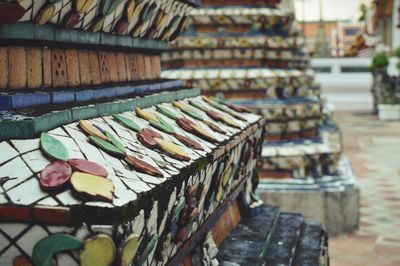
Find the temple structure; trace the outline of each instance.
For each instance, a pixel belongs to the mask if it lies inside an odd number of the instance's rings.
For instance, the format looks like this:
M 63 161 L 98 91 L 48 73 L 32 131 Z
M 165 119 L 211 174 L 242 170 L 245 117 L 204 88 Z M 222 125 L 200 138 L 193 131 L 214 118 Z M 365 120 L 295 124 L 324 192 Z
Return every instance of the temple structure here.
M 243 261 L 242 265 L 280 264 L 292 261 L 301 264 L 328 261 L 326 232 L 319 223 L 305 222 L 300 215 L 279 212 L 279 208 L 263 206 L 254 191 L 258 182 L 255 167 L 262 147 L 265 118 L 244 108 L 201 95 L 199 89 L 189 89 L 180 81 L 160 78 L 160 54 L 166 47 L 166 41 L 173 41 L 185 26 L 187 14 L 200 3 L 196 0 L 20 0 L 0 2 L 0 261 L 0 265 L 33 265 L 38 266 L 61 265 L 214 265 L 224 261 Z M 286 29 L 290 19 L 279 15 L 282 11 L 266 11 L 277 13 L 278 28 Z M 217 257 L 216 246 L 225 246 Z M 229 242 L 241 237 L 241 244 Z M 265 1 L 254 1 L 259 5 Z
M 182 79 L 187 86 L 200 87 L 203 94 L 227 102 L 244 106 L 261 115 L 266 119 L 262 155 L 257 164 L 260 180 L 259 191 L 265 202 L 281 206 L 282 210 L 300 212 L 308 218 L 319 220 L 324 223 L 330 233 L 335 234 L 353 231 L 358 227 L 358 189 L 348 161 L 342 157 L 341 136 L 339 130 L 332 121 L 331 116 L 320 97 L 320 88 L 314 81 L 314 73 L 309 67 L 309 58 L 299 26 L 295 19 L 292 0 L 284 1 L 224 1 L 224 5 L 207 0 L 201 9 L 193 10 L 190 15 L 188 29 L 173 43 L 170 52 L 162 56 L 163 66 L 168 69 L 162 72 L 163 77 Z

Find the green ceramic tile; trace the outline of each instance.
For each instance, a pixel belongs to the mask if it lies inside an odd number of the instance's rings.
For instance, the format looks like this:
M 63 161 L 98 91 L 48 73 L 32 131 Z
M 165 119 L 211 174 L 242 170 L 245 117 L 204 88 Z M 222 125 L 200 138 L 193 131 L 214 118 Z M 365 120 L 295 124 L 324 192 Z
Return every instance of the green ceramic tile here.
M 139 125 L 138 125 L 133 121 L 132 120 L 127 118 L 122 115 L 118 115 L 118 114 L 113 116 L 116 121 L 128 128 L 135 131 L 139 131 L 141 129 Z
M 69 153 L 67 149 L 62 142 L 50 135 L 46 133 L 42 133 L 40 139 L 40 146 L 43 153 L 52 158 L 57 160 L 68 161 L 69 159 Z
M 120 103 L 118 102 L 112 102 L 108 103 L 104 103 L 100 104 L 97 105 L 98 109 L 99 116 L 109 115 L 116 114 L 121 112 L 120 109 Z
M 20 23 L 8 24 L 0 25 L 0 38 L 3 39 L 34 39 L 35 27 L 36 26 L 28 22 L 22 22 Z
M 119 101 L 120 108 L 120 112 L 131 111 L 138 107 L 138 100 L 136 99 L 128 99 L 130 100 L 125 100 Z
M 137 263 L 138 266 L 139 266 L 143 265 L 146 261 L 149 255 L 153 250 L 155 248 L 159 238 L 157 234 L 154 234 L 151 238 L 148 244 L 147 244 L 145 249 L 140 257 L 138 262 Z
M 100 43 L 101 35 L 98 33 L 89 32 L 85 31 L 78 31 L 77 36 L 77 40 L 75 40 L 79 43 L 88 44 L 99 45 Z
M 53 112 L 37 117 L 34 118 L 34 127 L 35 133 L 39 133 L 47 131 L 55 128 L 59 126 L 67 124 L 73 121 L 72 119 L 72 115 L 70 110 L 67 110 L 63 111 L 57 111 Z
M 98 110 L 97 106 L 93 105 L 89 105 L 91 106 L 81 107 L 76 107 L 71 109 L 72 115 L 72 120 L 75 121 L 81 120 L 84 119 L 88 119 L 93 118 L 98 116 Z
M 44 25 L 46 26 L 36 27 L 35 26 L 34 38 L 38 40 L 41 40 L 54 41 L 54 37 L 55 33 L 54 34 L 55 28 L 56 27 L 49 25 Z
M 118 36 L 112 34 L 106 33 L 100 33 L 100 44 L 103 45 L 114 46 L 116 45 Z
M 32 119 L 25 119 L 27 120 L 11 121 L 6 120 L 0 121 L 0 139 L 2 140 L 14 138 L 33 138 L 35 134 L 34 133 L 34 123 Z
M 76 42 L 76 41 L 78 37 L 78 31 L 76 30 L 72 30 L 56 29 L 54 33 L 54 37 L 55 41 L 62 42 L 66 42 L 71 43 Z
M 116 44 L 117 46 L 132 47 L 132 38 L 127 36 L 121 36 L 116 39 Z

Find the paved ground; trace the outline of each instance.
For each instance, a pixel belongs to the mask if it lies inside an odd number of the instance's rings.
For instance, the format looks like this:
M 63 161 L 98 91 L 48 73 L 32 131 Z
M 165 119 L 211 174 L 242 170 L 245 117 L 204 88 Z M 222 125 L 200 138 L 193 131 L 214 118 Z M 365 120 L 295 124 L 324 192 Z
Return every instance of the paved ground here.
M 351 160 L 355 174 L 358 178 L 361 190 L 361 217 L 360 230 L 355 234 L 330 239 L 330 245 L 331 265 L 336 266 L 370 265 L 379 266 L 400 265 L 400 122 L 381 122 L 367 111 L 353 111 L 335 111 L 335 119 L 343 131 L 344 152 Z

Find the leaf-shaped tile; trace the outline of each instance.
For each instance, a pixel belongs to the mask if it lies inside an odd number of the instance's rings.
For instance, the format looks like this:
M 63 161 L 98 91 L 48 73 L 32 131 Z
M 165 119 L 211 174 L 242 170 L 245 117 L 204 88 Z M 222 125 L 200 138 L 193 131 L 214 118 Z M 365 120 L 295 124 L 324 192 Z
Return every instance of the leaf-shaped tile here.
M 135 111 L 138 116 L 148 121 L 153 120 L 157 120 L 157 119 L 156 115 L 148 111 L 138 108 L 136 108 Z
M 180 147 L 173 143 L 172 142 L 155 138 L 157 139 L 155 139 L 162 150 L 163 150 L 171 156 L 177 159 L 186 161 L 190 161 L 192 159 L 186 154 L 187 153 L 180 148 Z
M 104 16 L 107 16 L 114 12 L 118 6 L 121 2 L 123 0 L 102 0 L 100 3 L 99 9 L 101 14 Z
M 151 149 L 156 149 L 158 146 L 157 142 L 156 142 L 154 137 L 151 135 L 147 133 L 143 129 L 139 131 L 138 131 L 136 136 L 140 143 L 147 147 Z
M 206 130 L 201 127 L 196 125 L 192 125 L 194 132 L 197 136 L 201 137 L 201 138 L 214 143 L 217 143 L 218 141 L 215 136 L 214 136 Z
M 46 154 L 48 156 L 54 159 L 63 161 L 67 161 L 69 158 L 69 153 L 63 143 L 54 137 L 46 133 L 42 133 L 41 135 L 40 142 L 42 152 Z
M 63 187 L 69 180 L 72 174 L 72 170 L 71 166 L 67 163 L 63 161 L 55 161 L 46 166 L 46 167 L 40 174 L 40 178 L 39 182 L 42 189 L 47 190 L 55 190 Z
M 96 145 L 98 147 L 106 152 L 116 156 L 121 157 L 125 156 L 125 152 L 120 149 L 114 145 L 95 136 L 90 136 L 89 139 L 89 141 Z
M 158 169 L 147 163 L 133 156 L 129 155 L 128 154 L 125 158 L 125 161 L 129 163 L 136 171 L 148 174 L 154 176 L 159 177 L 163 177 L 163 175 Z
M 48 3 L 41 7 L 41 8 L 37 14 L 36 17 L 36 23 L 40 26 L 44 25 L 45 24 L 50 21 L 54 14 L 56 9 L 55 5 L 51 3 Z
M 186 136 L 179 134 L 175 132 L 174 135 L 175 137 L 187 146 L 194 149 L 199 150 L 204 150 L 202 146 L 196 141 Z
M 140 236 L 137 234 L 131 234 L 125 240 L 122 245 L 121 250 L 121 256 L 120 254 L 121 260 L 121 266 L 131 266 L 132 262 L 136 255 L 140 242 Z
M 52 235 L 45 238 L 36 243 L 33 249 L 32 254 L 32 259 L 35 266 L 55 266 L 56 264 L 54 263 L 53 256 L 59 252 L 72 250 L 76 250 L 81 248 L 83 243 L 78 239 L 72 236 L 64 234 L 58 235 Z
M 171 126 L 167 125 L 166 125 L 162 123 L 158 120 L 155 120 L 153 119 L 149 121 L 151 125 L 160 130 L 164 132 L 169 134 L 173 134 L 174 132 L 173 128 Z
M 115 260 L 116 254 L 116 248 L 112 238 L 110 236 L 103 234 L 99 234 L 95 236 L 86 240 L 84 244 L 83 248 L 79 255 L 80 259 L 80 266 L 111 266 Z
M 121 124 L 130 129 L 134 131 L 139 131 L 141 128 L 133 121 L 132 120 L 125 117 L 121 115 L 113 115 L 114 119 Z
M 70 181 L 72 186 L 76 192 L 84 196 L 94 200 L 102 200 L 106 201 L 111 202 L 113 198 L 114 186 L 111 180 L 107 179 L 103 177 L 93 175 L 80 172 L 74 172 L 71 177 Z
M 157 105 L 156 108 L 157 111 L 161 113 L 174 120 L 183 117 L 177 113 L 172 109 L 164 106 L 162 105 Z
M 94 0 L 75 0 L 75 10 L 79 13 L 83 13 L 87 11 L 89 11 L 88 10 L 92 4 L 93 4 Z
M 80 120 L 79 123 L 80 128 L 90 136 L 95 136 L 105 141 L 111 141 L 99 128 L 93 125 L 90 121 L 86 120 Z
M 105 177 L 109 176 L 108 175 L 108 170 L 101 166 L 96 163 L 83 159 L 71 159 L 67 162 L 72 168 L 73 170 L 98 176 Z
M 105 130 L 105 134 L 111 141 L 111 143 L 125 153 L 126 153 L 126 149 L 124 145 L 111 134 L 110 132 L 106 131 Z

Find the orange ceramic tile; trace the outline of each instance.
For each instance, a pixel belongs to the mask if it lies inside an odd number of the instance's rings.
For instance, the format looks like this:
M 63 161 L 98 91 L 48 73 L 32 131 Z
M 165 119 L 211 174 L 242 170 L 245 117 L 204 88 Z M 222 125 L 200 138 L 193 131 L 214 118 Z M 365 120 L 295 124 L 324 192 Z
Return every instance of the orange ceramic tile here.
M 237 225 L 238 225 L 241 219 L 240 209 L 237 200 L 235 200 L 229 208 L 229 210 L 230 218 L 234 229 Z
M 33 220 L 40 223 L 53 224 L 68 224 L 70 221 L 70 215 L 69 210 L 68 208 L 54 207 L 50 207 L 46 206 L 48 207 L 35 207 L 33 210 Z
M 59 87 L 66 86 L 67 84 L 67 72 L 66 65 L 65 50 L 61 49 L 52 49 L 51 54 L 51 59 L 52 79 L 52 83 L 53 87 Z
M 101 78 L 102 83 L 107 83 L 110 81 L 109 64 L 106 52 L 99 52 L 98 55 L 99 59 L 99 63 Z
M 26 87 L 26 55 L 25 48 L 23 47 L 11 46 L 13 47 L 9 47 L 8 56 L 8 67 L 9 85 L 8 85 L 10 89 L 22 89 Z
M 81 51 L 78 51 L 79 60 L 79 64 L 80 74 L 81 85 L 87 85 L 91 84 L 92 80 L 90 70 L 89 56 L 87 51 L 83 50 L 79 50 Z
M 40 88 L 42 85 L 43 70 L 42 65 L 42 51 L 40 48 L 28 47 L 26 51 L 27 63 L 27 85 L 29 89 L 34 88 Z
M 125 63 L 125 57 L 123 53 L 118 52 L 116 55 L 117 61 L 118 79 L 118 81 L 123 82 L 127 80 L 127 67 Z
M 144 58 L 144 66 L 145 70 L 144 75 L 145 73 L 145 79 L 148 80 L 153 79 L 153 72 L 154 70 L 152 68 L 152 60 L 150 55 L 145 55 Z
M 6 47 L 0 47 L 0 89 L 3 89 L 8 87 L 8 48 Z
M 78 51 L 74 49 L 67 49 L 65 52 L 66 62 L 67 74 L 67 78 L 68 86 L 79 86 L 80 84 L 80 73 L 79 68 Z
M 136 59 L 138 71 L 138 79 L 141 80 L 145 80 L 146 78 L 146 74 L 145 59 L 143 54 L 136 54 Z
M 99 60 L 97 51 L 89 51 L 88 54 L 89 57 L 90 71 L 92 79 L 92 84 L 96 85 L 101 84 L 101 78 L 99 64 Z
M 52 83 L 51 60 L 51 50 L 48 48 L 44 48 L 43 51 L 43 64 L 42 62 L 43 68 L 43 85 L 46 87 L 51 87 Z
M 152 63 L 153 75 L 153 79 L 159 79 L 161 75 L 161 57 L 158 55 L 154 55 L 156 56 L 152 56 Z
M 108 52 L 107 55 L 108 64 L 110 77 L 110 82 L 118 82 L 118 67 L 116 53 L 112 52 Z
M 22 207 L 6 206 L 4 205 L 0 207 L 0 220 L 3 221 L 23 222 L 25 222 L 29 221 L 30 217 L 30 209 L 28 208 Z
M 232 229 L 234 228 L 230 219 L 229 210 L 226 210 L 217 222 L 212 229 L 212 232 L 213 238 L 217 246 L 219 247 Z
M 137 54 L 129 54 L 127 55 L 128 63 L 128 72 L 130 72 L 130 76 L 132 81 L 141 79 L 139 77 L 139 65 L 138 58 Z
M 124 54 L 124 57 L 126 69 L 126 77 L 127 81 L 131 81 L 132 79 L 132 75 L 130 67 L 130 54 Z

